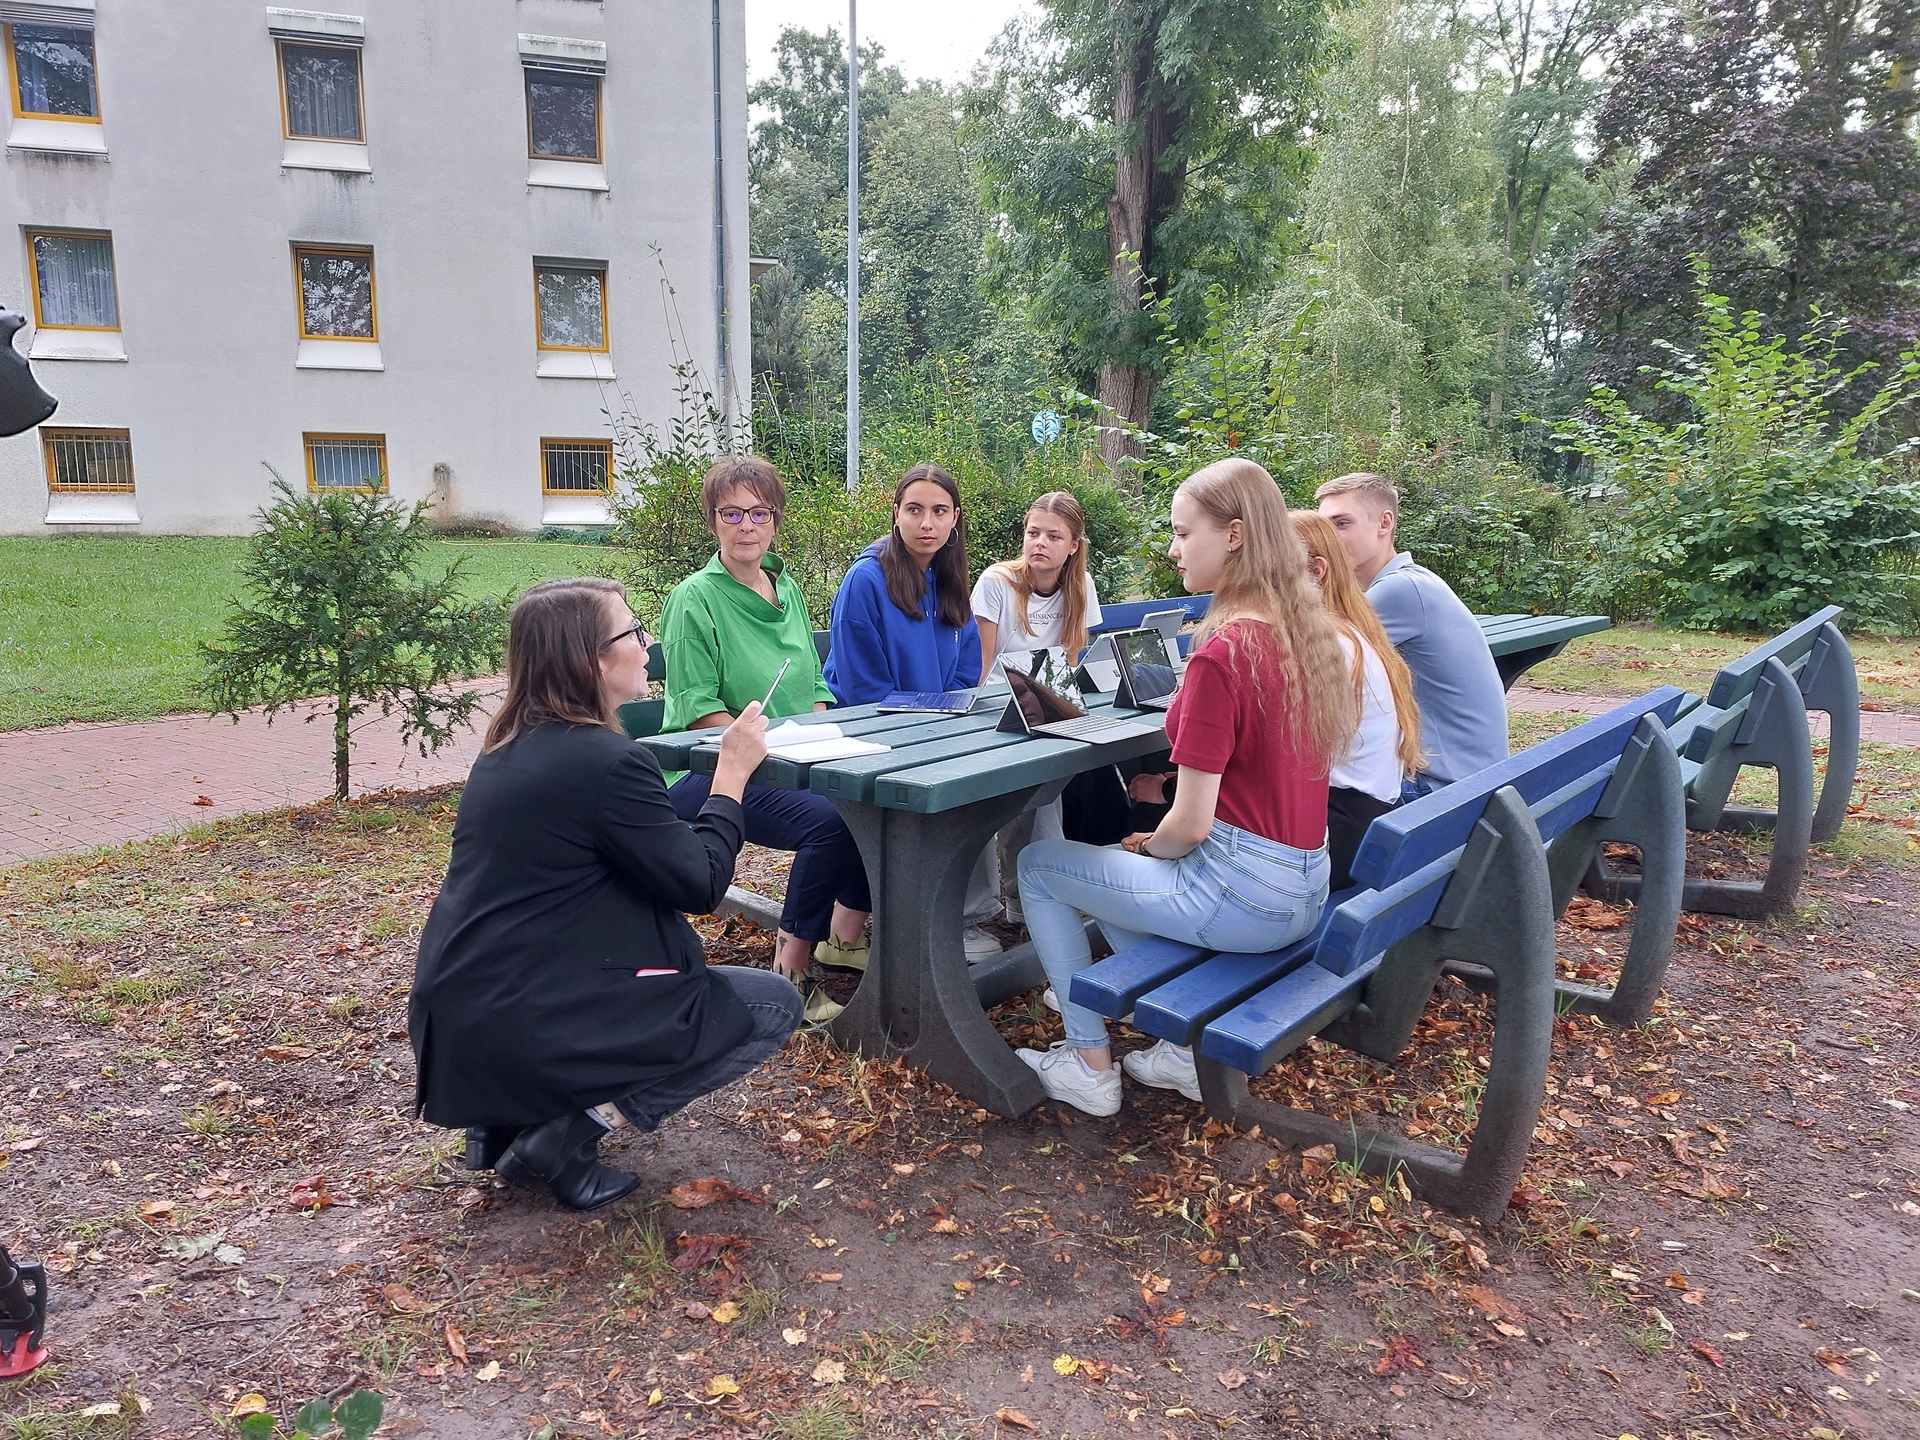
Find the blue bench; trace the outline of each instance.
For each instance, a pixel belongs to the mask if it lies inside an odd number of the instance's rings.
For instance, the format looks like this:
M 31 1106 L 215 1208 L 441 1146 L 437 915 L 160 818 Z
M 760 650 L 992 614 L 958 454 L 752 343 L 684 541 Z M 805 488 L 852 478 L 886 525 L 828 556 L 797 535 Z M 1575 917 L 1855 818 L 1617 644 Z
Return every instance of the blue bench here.
M 1670 731 L 1681 758 L 1689 830 L 1772 834 L 1765 875 L 1758 881 L 1702 879 L 1687 882 L 1683 904 L 1690 910 L 1755 919 L 1793 907 L 1805 872 L 1811 842 L 1833 838 L 1844 818 L 1857 772 L 1859 739 L 1858 678 L 1850 651 L 1835 623 L 1842 609 L 1831 605 L 1720 669 L 1705 696 L 1688 695 Z M 1727 804 L 1742 767 L 1772 768 L 1778 776 L 1778 804 L 1769 808 L 1734 807 Z M 1589 891 L 1608 899 L 1633 898 L 1641 889 L 1638 877 L 1616 875 L 1600 860 L 1587 880 Z M 1826 772 L 1816 801 L 1809 711 L 1828 714 L 1830 733 Z
M 1520 1175 L 1540 1108 L 1557 1010 L 1583 1009 L 1623 1023 L 1650 1008 L 1670 958 L 1684 872 L 1685 836 L 1677 758 L 1664 728 L 1686 697 L 1666 686 L 1373 822 L 1353 866 L 1356 887 L 1331 898 L 1318 932 L 1291 946 L 1264 955 L 1226 954 L 1155 938 L 1130 947 L 1074 976 L 1072 1000 L 1175 1043 L 1194 1046 L 1205 1108 L 1219 1120 L 1260 1127 L 1291 1145 L 1332 1144 L 1344 1159 L 1380 1174 L 1400 1168 L 1428 1200 L 1488 1220 L 1501 1214 Z M 1403 1052 L 1443 968 L 1493 992 L 1497 1002 L 1492 1058 L 1469 1149 L 1460 1155 L 1373 1128 L 1252 1098 L 1247 1077 L 1263 1072 L 1314 1035 L 1386 1062 Z M 1610 840 L 1639 847 L 1647 881 L 1620 981 L 1610 992 L 1561 983 L 1556 974 L 1554 923 L 1598 846 Z

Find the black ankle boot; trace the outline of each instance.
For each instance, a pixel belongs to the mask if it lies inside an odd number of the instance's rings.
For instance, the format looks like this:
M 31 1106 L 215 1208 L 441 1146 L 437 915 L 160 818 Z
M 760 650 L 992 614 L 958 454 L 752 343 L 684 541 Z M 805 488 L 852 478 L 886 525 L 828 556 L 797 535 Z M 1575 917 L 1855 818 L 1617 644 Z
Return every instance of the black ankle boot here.
M 465 1167 L 474 1171 L 494 1170 L 498 1161 L 525 1127 L 517 1126 L 482 1126 L 466 1129 Z
M 523 1131 L 500 1158 L 495 1168 L 500 1178 L 515 1186 L 544 1182 L 563 1205 L 578 1212 L 596 1209 L 623 1198 L 638 1187 L 640 1177 L 601 1165 L 597 1159 L 598 1144 L 605 1131 L 597 1120 L 583 1112 L 576 1112 Z

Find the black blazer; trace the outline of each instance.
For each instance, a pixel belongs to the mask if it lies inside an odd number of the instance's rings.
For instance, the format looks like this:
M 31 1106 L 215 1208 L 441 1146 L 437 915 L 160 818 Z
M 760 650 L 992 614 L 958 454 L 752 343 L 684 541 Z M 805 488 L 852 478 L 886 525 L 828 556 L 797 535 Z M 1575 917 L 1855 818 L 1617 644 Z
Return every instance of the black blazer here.
M 750 1016 L 733 991 L 709 976 L 699 940 L 682 912 L 709 913 L 719 904 L 731 881 L 745 825 L 737 802 L 713 796 L 690 826 L 672 810 L 658 764 L 646 750 L 607 728 L 554 724 L 539 727 L 476 760 L 457 812 L 448 874 L 422 934 L 408 1018 L 417 1068 L 417 1110 L 437 1125 L 532 1124 L 611 1100 L 736 1048 L 752 1028 Z

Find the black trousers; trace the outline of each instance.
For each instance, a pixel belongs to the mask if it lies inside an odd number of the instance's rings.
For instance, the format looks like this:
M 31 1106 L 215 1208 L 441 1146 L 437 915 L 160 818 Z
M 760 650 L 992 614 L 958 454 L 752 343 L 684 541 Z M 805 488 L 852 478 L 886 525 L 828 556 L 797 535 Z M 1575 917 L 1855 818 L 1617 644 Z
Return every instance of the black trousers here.
M 1329 791 L 1328 827 L 1328 844 L 1330 867 L 1329 889 L 1336 892 L 1353 884 L 1350 868 L 1367 829 L 1373 820 L 1397 807 L 1398 802 L 1381 801 L 1363 792 L 1341 787 L 1331 787 Z

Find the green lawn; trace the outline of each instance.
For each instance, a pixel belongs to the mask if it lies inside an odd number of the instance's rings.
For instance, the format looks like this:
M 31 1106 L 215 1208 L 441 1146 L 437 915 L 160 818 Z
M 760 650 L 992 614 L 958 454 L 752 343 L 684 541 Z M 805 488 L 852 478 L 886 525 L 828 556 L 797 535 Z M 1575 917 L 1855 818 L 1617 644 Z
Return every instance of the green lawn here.
M 1561 655 L 1528 671 L 1524 683 L 1578 693 L 1636 695 L 1663 683 L 1703 692 L 1719 668 L 1755 647 L 1757 637 L 1668 630 L 1629 624 L 1575 640 Z M 1920 638 L 1874 638 L 1856 634 L 1847 637 L 1855 658 L 1862 700 L 1893 710 L 1920 710 Z
M 235 591 L 246 542 L 243 538 L 142 538 L 76 537 L 51 540 L 0 538 L 0 731 L 86 720 L 144 718 L 205 707 L 196 690 L 200 670 L 195 645 L 216 635 Z M 590 572 L 602 548 L 561 543 L 471 540 L 432 542 L 429 563 L 442 567 L 458 554 L 469 554 L 468 581 L 472 594 L 512 593 L 543 579 Z

